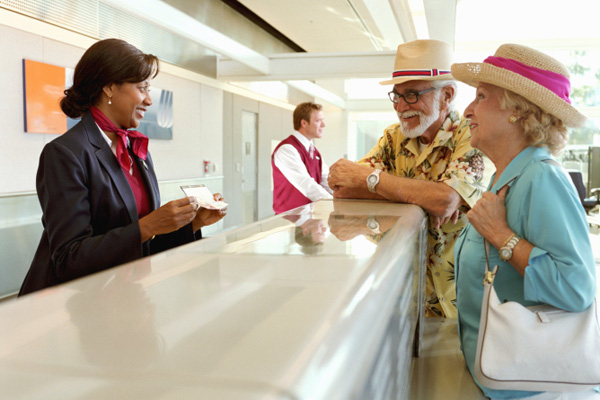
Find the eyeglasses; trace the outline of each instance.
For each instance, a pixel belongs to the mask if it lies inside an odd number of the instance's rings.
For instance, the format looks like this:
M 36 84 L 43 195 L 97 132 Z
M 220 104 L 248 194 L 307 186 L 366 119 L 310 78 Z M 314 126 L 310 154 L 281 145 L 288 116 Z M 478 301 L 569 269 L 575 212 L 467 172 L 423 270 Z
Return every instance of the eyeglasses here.
M 407 104 L 414 104 L 418 102 L 419 96 L 430 91 L 437 89 L 438 88 L 432 87 L 419 92 L 408 90 L 404 94 L 400 94 L 393 90 L 387 93 L 391 101 L 396 104 L 398 103 L 400 98 L 403 98 Z

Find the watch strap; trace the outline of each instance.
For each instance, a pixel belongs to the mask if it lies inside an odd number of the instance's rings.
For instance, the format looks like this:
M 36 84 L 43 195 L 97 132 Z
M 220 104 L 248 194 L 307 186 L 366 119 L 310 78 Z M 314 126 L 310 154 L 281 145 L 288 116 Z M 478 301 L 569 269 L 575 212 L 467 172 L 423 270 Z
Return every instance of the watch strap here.
M 376 219 L 375 216 L 369 216 L 367 220 L 367 227 L 375 234 L 381 234 L 382 232 L 380 228 L 380 225 Z
M 504 261 L 508 261 L 512 258 L 513 252 L 513 250 L 517 244 L 520 240 L 521 238 L 516 234 L 514 232 L 500 249 L 499 254 L 500 252 L 500 258 Z M 503 253 L 508 253 L 508 256 L 503 256 Z
M 506 247 L 509 242 L 516 236 L 517 236 L 517 234 L 513 232 L 504 242 L 501 246 L 500 248 L 502 248 Z
M 375 169 L 372 173 L 368 175 L 366 181 L 367 185 L 367 189 L 372 193 L 376 193 L 376 189 L 375 189 L 380 180 L 379 175 L 381 174 L 382 170 L 379 169 Z

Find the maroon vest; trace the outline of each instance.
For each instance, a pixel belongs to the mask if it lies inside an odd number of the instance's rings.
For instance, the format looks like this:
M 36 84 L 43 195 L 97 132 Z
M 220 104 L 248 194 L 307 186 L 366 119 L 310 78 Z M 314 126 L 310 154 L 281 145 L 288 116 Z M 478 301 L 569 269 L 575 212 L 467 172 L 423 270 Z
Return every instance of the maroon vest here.
M 308 152 L 300 141 L 292 135 L 279 143 L 272 155 L 272 165 L 274 186 L 273 197 L 273 208 L 276 214 L 313 202 L 300 192 L 291 184 L 280 170 L 276 166 L 274 160 L 274 154 L 283 144 L 290 144 L 297 150 L 309 174 L 316 182 L 320 184 L 321 180 L 322 163 L 320 154 L 316 148 L 314 150 L 314 158 L 311 158 Z

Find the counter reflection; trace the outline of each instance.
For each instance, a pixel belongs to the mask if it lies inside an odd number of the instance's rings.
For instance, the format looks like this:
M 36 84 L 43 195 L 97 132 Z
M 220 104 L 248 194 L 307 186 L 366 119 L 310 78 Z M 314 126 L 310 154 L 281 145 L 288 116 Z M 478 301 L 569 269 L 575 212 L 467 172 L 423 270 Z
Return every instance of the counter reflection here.
M 114 269 L 114 273 L 105 275 L 105 279 L 87 280 L 78 286 L 79 291 L 68 299 L 65 306 L 70 316 L 70 320 L 78 332 L 82 353 L 91 366 L 102 367 L 119 370 L 142 369 L 153 363 L 161 354 L 161 340 L 155 325 L 155 306 L 150 300 L 140 281 L 151 273 L 149 259 L 145 258 L 138 263 Z
M 384 238 L 386 233 L 402 216 L 397 207 L 392 207 L 386 202 L 381 202 L 381 206 L 374 207 L 372 202 L 363 204 L 359 201 L 334 200 L 313 203 L 282 214 L 275 218 L 267 219 L 221 235 L 222 241 L 208 241 L 196 247 L 197 251 L 224 254 L 255 254 L 317 256 L 352 256 L 360 258 L 367 258 L 373 255 L 379 242 Z

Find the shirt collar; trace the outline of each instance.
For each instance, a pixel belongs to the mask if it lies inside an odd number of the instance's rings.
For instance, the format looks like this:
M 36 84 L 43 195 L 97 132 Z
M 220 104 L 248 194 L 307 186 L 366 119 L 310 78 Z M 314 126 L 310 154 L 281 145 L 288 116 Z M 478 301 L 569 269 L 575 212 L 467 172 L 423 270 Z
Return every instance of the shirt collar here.
M 297 138 L 305 148 L 307 152 L 308 152 L 312 143 L 312 140 L 310 140 L 305 136 L 299 132 L 298 131 L 294 131 L 293 136 Z
M 508 183 L 511 185 L 511 181 L 516 178 L 531 164 L 539 160 L 549 159 L 552 158 L 548 149 L 544 147 L 529 146 L 520 152 L 509 164 L 504 170 L 498 180 L 489 190 L 496 194 L 502 187 Z M 491 185 L 495 178 L 496 173 L 494 173 L 489 184 Z
M 105 140 L 111 149 L 112 153 L 116 155 L 116 142 L 114 145 L 112 141 L 98 125 L 95 121 L 94 122 L 102 136 Z M 129 147 L 129 139 L 127 136 L 128 145 Z

